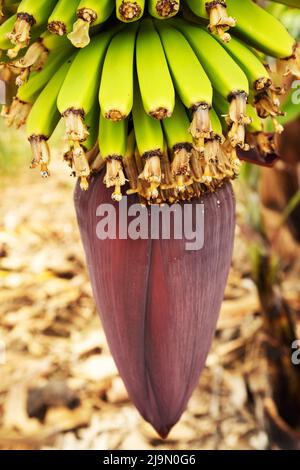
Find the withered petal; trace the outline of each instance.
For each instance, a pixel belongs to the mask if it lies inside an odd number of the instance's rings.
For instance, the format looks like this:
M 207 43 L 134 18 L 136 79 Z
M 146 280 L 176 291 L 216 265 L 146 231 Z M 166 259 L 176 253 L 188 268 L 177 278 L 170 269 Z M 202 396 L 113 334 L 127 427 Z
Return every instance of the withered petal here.
M 180 418 L 197 383 L 205 362 L 213 337 L 231 262 L 235 222 L 235 201 L 230 183 L 226 184 L 215 193 L 203 198 L 205 212 L 204 247 L 198 251 L 186 251 L 186 240 L 99 240 L 96 235 L 96 209 L 100 203 L 111 203 L 118 211 L 118 204 L 111 201 L 111 192 L 104 188 L 101 175 L 93 178 L 88 192 L 82 192 L 78 186 L 75 192 L 75 205 L 96 303 L 112 354 L 132 400 L 144 419 L 151 423 L 161 436 L 165 437 Z M 199 204 L 200 200 L 196 200 L 189 204 Z M 138 202 L 133 195 L 131 202 Z

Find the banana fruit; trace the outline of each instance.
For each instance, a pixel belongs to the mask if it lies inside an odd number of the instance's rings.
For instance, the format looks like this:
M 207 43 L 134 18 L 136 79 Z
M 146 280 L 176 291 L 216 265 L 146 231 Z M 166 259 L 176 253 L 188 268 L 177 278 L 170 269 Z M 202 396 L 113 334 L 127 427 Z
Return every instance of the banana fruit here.
M 181 32 L 171 26 L 155 22 L 160 35 L 167 59 L 175 88 L 183 104 L 192 112 L 193 116 L 192 123 L 190 127 L 191 132 L 199 149 L 203 148 L 204 140 L 211 133 L 211 125 L 209 117 L 209 110 L 211 106 L 213 92 L 211 83 L 207 75 L 189 43 Z
M 142 98 L 143 105 L 146 112 L 151 116 L 157 119 L 163 119 L 171 116 L 175 105 L 175 93 L 173 84 L 164 50 L 158 33 L 155 28 L 151 19 L 145 19 L 141 25 L 138 34 L 136 48 L 136 65 L 138 80 Z
M 102 74 L 99 96 L 100 107 L 104 117 L 113 121 L 119 121 L 128 117 L 132 109 L 133 104 L 134 70 L 135 47 L 136 33 L 137 27 L 133 24 L 118 33 L 112 40 L 108 48 L 105 59 Z
M 112 38 L 117 29 L 104 32 L 93 38 L 89 46 L 77 52 L 76 56 L 67 74 L 64 82 L 59 93 L 57 102 L 59 111 L 65 120 L 66 126 L 66 136 L 70 143 L 75 142 L 82 142 L 86 140 L 88 133 L 87 127 L 84 122 L 86 116 L 91 110 L 94 103 L 97 99 L 100 83 L 102 69 L 107 49 Z
M 50 160 L 50 152 L 47 142 L 57 126 L 61 118 L 56 104 L 58 94 L 67 73 L 73 60 L 69 59 L 62 65 L 50 80 L 36 100 L 28 116 L 26 124 L 26 130 L 29 141 L 31 145 L 33 155 L 33 159 L 31 165 L 31 169 L 40 166 L 42 176 L 46 178 L 49 174 L 48 167 Z

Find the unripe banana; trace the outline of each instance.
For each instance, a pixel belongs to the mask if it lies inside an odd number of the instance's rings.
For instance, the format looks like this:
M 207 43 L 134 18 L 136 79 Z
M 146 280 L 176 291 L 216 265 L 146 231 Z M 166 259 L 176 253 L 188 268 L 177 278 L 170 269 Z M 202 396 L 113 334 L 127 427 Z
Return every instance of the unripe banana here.
M 230 41 L 231 37 L 227 31 L 236 25 L 236 19 L 228 15 L 226 1 L 222 0 L 206 1 L 208 0 L 187 0 L 187 4 L 194 14 L 200 17 L 205 19 L 209 19 L 209 28 L 212 33 L 219 35 L 221 39 L 225 42 Z
M 74 23 L 76 19 L 76 13 L 80 0 L 58 0 L 56 5 L 52 13 L 48 19 L 48 30 L 52 33 L 61 36 L 65 35 L 71 31 Z
M 139 20 L 144 14 L 145 0 L 116 0 L 116 15 L 119 20 L 123 22 L 131 22 Z
M 171 116 L 175 103 L 175 91 L 162 44 L 158 33 L 155 28 L 150 18 L 142 21 L 138 35 L 136 47 L 136 65 L 139 84 L 144 108 L 147 113 L 157 119 L 162 119 Z
M 236 32 L 249 44 L 255 47 L 259 50 L 274 57 L 284 59 L 290 57 L 294 54 L 295 46 L 295 40 L 287 31 L 280 21 L 266 11 L 251 0 L 227 0 L 228 13 L 237 19 Z
M 63 49 L 59 52 L 55 51 L 50 55 L 46 65 L 42 71 L 33 73 L 28 81 L 18 89 L 17 94 L 11 106 L 6 113 L 6 121 L 9 126 L 21 127 L 26 121 L 27 117 L 34 102 L 37 98 L 40 92 L 41 92 L 60 66 L 69 58 L 71 52 L 67 49 Z
M 209 118 L 209 112 L 212 102 L 212 87 L 209 79 L 191 47 L 183 34 L 176 29 L 164 23 L 156 21 L 156 25 L 160 35 L 173 79 L 176 90 L 181 100 L 185 106 L 193 112 L 193 120 L 190 129 L 198 147 L 203 148 L 204 142 L 204 138 L 210 135 L 211 130 L 211 126 Z
M 272 116 L 276 131 L 281 133 L 282 127 L 277 124 L 276 117 L 282 115 L 280 108 L 280 102 L 277 96 L 282 93 L 281 88 L 276 88 L 272 86 L 272 81 L 270 75 L 265 67 L 256 54 L 251 51 L 242 41 L 236 38 L 234 38 L 227 44 L 223 44 L 224 47 L 231 56 L 245 73 L 251 86 L 250 97 L 253 98 L 254 102 L 260 117 L 265 118 L 269 116 Z
M 180 0 L 148 0 L 148 10 L 151 16 L 158 19 L 167 19 L 172 17 L 178 13 L 180 6 Z
M 99 144 L 101 156 L 107 163 L 107 169 L 104 181 L 107 187 L 115 187 L 112 197 L 114 200 L 119 201 L 122 199 L 121 187 L 125 185 L 126 181 L 123 170 L 122 161 L 126 153 L 127 147 L 127 138 L 128 120 L 122 120 L 117 122 L 113 122 L 103 117 L 101 112 L 99 131 Z
M 74 23 L 72 32 L 67 35 L 69 39 L 75 47 L 79 48 L 83 48 L 87 46 L 90 42 L 90 27 L 98 25 L 105 22 L 109 18 L 115 7 L 113 0 L 81 0 L 78 6 L 77 11 L 77 21 Z
M 135 46 L 136 33 L 137 29 L 136 24 L 128 26 L 113 38 L 108 48 L 104 63 L 100 87 L 99 98 L 101 111 L 106 118 L 114 121 L 118 121 L 126 118 L 131 112 L 133 104 L 133 85 Z
M 201 27 L 187 23 L 186 21 L 176 19 L 171 21 L 185 36 L 189 42 L 198 58 L 201 62 L 215 90 L 225 97 L 230 102 L 229 111 L 229 115 L 233 124 L 232 129 L 232 136 L 235 131 L 239 131 L 240 127 L 250 122 L 246 114 L 246 107 L 249 91 L 249 84 L 246 75 L 216 39 L 209 34 L 206 30 Z
M 31 166 L 33 169 L 40 165 L 42 177 L 46 177 L 49 175 L 48 166 L 50 159 L 50 152 L 47 142 L 54 131 L 60 119 L 60 115 L 56 104 L 58 94 L 72 61 L 70 58 L 66 63 L 64 63 L 54 75 L 39 95 L 34 104 L 29 114 L 27 121 L 27 136 L 32 148 L 33 158 Z
M 158 195 L 158 188 L 161 182 L 161 165 L 160 161 L 164 148 L 164 138 L 161 123 L 148 115 L 144 109 L 138 84 L 136 84 L 135 89 L 133 111 L 133 120 L 137 146 L 140 155 L 145 161 L 145 166 L 139 177 L 141 179 L 149 183 L 148 200 L 157 199 Z
M 33 26 L 41 26 L 47 23 L 48 18 L 56 4 L 57 0 L 22 0 L 19 5 L 17 11 L 17 18 L 12 30 L 8 35 L 8 37 L 12 43 L 16 45 L 17 49 L 28 45 L 30 41 L 31 30 Z
M 90 111 L 98 96 L 102 69 L 107 49 L 110 41 L 113 36 L 118 30 L 117 28 L 111 28 L 110 30 L 102 33 L 94 37 L 89 45 L 85 48 L 80 50 L 77 54 L 68 73 L 58 96 L 58 109 L 65 119 L 66 125 L 66 134 L 69 141 L 77 141 L 82 142 L 86 139 L 88 132 L 84 123 L 84 118 Z

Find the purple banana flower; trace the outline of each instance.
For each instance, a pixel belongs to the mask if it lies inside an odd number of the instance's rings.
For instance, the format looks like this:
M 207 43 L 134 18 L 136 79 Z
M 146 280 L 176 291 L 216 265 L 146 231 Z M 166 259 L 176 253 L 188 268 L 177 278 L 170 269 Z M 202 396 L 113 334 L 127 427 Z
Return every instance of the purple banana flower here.
M 235 223 L 235 202 L 230 182 L 214 193 L 186 204 L 194 206 L 204 203 L 204 247 L 199 250 L 186 250 L 187 239 L 137 239 L 111 239 L 101 240 L 97 235 L 97 225 L 99 221 L 96 212 L 99 205 L 110 204 L 119 216 L 119 206 L 111 200 L 111 193 L 102 184 L 103 174 L 93 177 L 88 192 L 82 192 L 78 185 L 75 192 L 75 206 L 95 299 L 111 352 L 131 398 L 144 419 L 151 423 L 161 437 L 165 437 L 180 418 L 197 383 L 211 345 L 223 297 L 232 255 Z M 138 202 L 134 195 L 128 200 L 128 207 Z M 147 221 L 152 221 L 149 208 Z

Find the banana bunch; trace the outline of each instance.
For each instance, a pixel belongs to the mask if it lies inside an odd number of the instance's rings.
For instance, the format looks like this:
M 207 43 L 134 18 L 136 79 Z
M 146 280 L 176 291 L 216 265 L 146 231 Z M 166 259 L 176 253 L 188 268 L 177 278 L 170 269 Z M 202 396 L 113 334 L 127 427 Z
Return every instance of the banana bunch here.
M 278 79 L 290 74 L 300 78 L 300 47 L 275 16 L 251 0 L 204 1 L 198 0 L 129 0 L 40 0 L 23 0 L 19 2 L 6 0 L 1 2 L 2 23 L 0 27 L 0 71 L 2 114 L 9 126 L 22 127 L 26 122 L 28 138 L 33 151 L 32 168 L 39 167 L 43 177 L 49 176 L 50 151 L 47 143 L 60 120 L 64 119 L 66 148 L 63 157 L 71 169 L 71 174 L 79 178 L 82 189 L 88 189 L 90 176 L 106 167 L 104 182 L 108 188 L 113 187 L 113 198 L 119 202 L 123 194 L 138 194 L 142 203 L 151 204 L 189 200 L 216 189 L 239 174 L 240 156 L 256 148 L 264 157 L 277 152 L 275 134 L 284 130 L 278 119 L 282 114 L 280 103 L 284 88 Z M 279 64 L 275 72 L 266 64 L 270 58 Z M 299 1 L 278 2 L 299 8 Z M 270 121 L 273 125 L 273 133 L 269 133 Z M 299 10 L 293 9 L 293 15 L 300 15 Z

